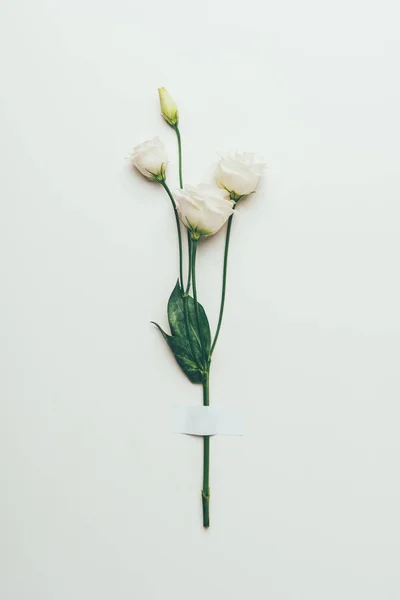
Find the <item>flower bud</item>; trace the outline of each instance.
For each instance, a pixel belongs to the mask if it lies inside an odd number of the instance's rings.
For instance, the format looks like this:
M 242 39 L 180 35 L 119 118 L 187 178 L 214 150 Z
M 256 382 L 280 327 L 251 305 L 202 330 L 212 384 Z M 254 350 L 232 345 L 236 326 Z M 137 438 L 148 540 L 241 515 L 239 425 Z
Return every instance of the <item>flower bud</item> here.
M 165 181 L 166 170 L 168 161 L 168 156 L 162 141 L 157 137 L 154 138 L 135 147 L 132 157 L 132 163 L 144 176 L 150 179 L 161 183 Z
M 158 90 L 162 113 L 162 115 L 167 122 L 173 127 L 176 127 L 178 124 L 178 109 L 176 104 L 169 94 L 165 87 L 158 88 Z

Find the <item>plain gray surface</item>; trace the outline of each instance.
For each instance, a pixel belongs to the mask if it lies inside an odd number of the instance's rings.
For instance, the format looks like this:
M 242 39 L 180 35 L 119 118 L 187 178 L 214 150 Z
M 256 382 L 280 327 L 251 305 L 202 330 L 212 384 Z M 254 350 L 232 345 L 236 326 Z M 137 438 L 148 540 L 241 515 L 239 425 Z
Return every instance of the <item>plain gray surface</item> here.
M 0 258 L 1 262 L 0 593 L 2 600 L 218 599 L 325 600 L 396 600 L 400 599 L 399 426 L 400 293 L 398 272 L 400 244 L 398 21 L 394 2 L 256 2 L 158 2 L 70 0 L 3 1 L 0 22 L 1 99 Z M 179 104 L 184 151 L 184 179 L 191 184 L 210 179 L 217 151 L 244 150 L 260 152 L 268 160 L 268 172 L 257 194 L 239 206 L 233 229 L 225 319 L 213 365 L 211 402 L 223 406 L 246 403 L 247 433 L 243 438 L 214 438 L 211 450 L 211 530 L 201 529 L 201 441 L 170 432 L 170 412 L 176 403 L 201 403 L 201 390 L 185 381 L 150 320 L 166 325 L 166 302 L 177 278 L 175 223 L 164 191 L 130 171 L 128 157 L 132 146 L 157 134 L 165 141 L 171 157 L 170 184 L 177 182 L 175 137 L 159 115 L 157 87 L 165 85 Z M 203 244 L 199 258 L 199 293 L 215 329 L 221 280 L 223 234 Z

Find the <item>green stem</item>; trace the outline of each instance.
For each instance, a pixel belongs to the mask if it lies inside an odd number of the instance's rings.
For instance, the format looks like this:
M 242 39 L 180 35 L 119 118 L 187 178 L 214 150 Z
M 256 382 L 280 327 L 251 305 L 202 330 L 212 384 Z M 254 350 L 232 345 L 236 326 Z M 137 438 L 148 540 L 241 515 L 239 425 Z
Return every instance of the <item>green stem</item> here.
M 203 525 L 206 529 L 210 525 L 209 512 L 210 492 L 209 483 L 209 473 L 210 451 L 210 436 L 203 436 L 203 482 L 202 497 L 203 519 Z M 203 406 L 209 406 L 209 373 L 207 373 L 203 382 Z
M 230 238 L 232 224 L 233 214 L 229 218 L 227 228 L 224 254 L 223 273 L 222 289 L 220 309 L 218 323 L 216 331 L 210 352 L 210 357 L 214 350 L 220 331 L 222 323 L 224 310 L 226 290 L 227 268 Z M 233 209 L 235 208 L 236 204 L 234 204 Z
M 208 367 L 205 355 L 204 344 L 201 333 L 200 321 L 198 303 L 197 294 L 196 271 L 196 258 L 197 252 L 198 240 L 192 240 L 192 273 L 193 291 L 194 307 L 195 315 L 197 330 L 199 334 L 199 338 L 202 352 L 204 366 L 207 368 Z
M 187 284 L 184 297 L 184 308 L 187 331 L 189 332 L 188 303 L 188 296 L 193 278 L 193 293 L 196 323 L 201 345 L 204 363 L 206 364 L 206 359 L 204 353 L 204 345 L 201 334 L 197 294 L 196 277 L 196 268 L 195 266 L 198 240 L 192 241 L 191 235 L 188 229 L 187 233 L 189 261 L 188 259 L 188 275 Z M 203 484 L 202 495 L 203 517 L 203 525 L 205 528 L 209 527 L 209 501 L 210 497 L 209 478 L 210 436 L 204 436 L 203 441 L 204 445 L 203 450 Z M 180 188 L 183 188 L 182 159 L 182 148 L 180 132 L 178 126 L 174 127 L 177 136 L 179 163 L 179 176 Z M 209 406 L 209 381 L 208 364 L 207 371 L 203 384 L 203 406 Z M 180 259 L 182 290 L 183 292 L 182 263 L 182 258 Z M 182 257 L 182 251 L 181 252 L 182 243 L 180 239 L 180 257 Z M 190 335 L 188 340 L 191 341 Z
M 177 138 L 178 148 L 179 170 L 179 178 L 180 188 L 183 189 L 183 179 L 182 156 L 182 147 L 180 130 L 177 124 L 174 128 Z M 188 272 L 187 286 L 186 287 L 185 293 L 188 294 L 190 289 L 191 283 L 191 268 L 192 270 L 191 261 L 191 248 L 192 242 L 189 230 L 187 231 L 188 249 L 189 253 Z
M 175 201 L 171 192 L 166 182 L 162 180 L 161 184 L 164 188 L 168 195 L 170 199 L 174 209 L 175 218 L 176 222 L 178 236 L 179 254 L 179 264 L 180 282 L 180 286 L 183 293 L 183 284 L 183 272 L 182 249 L 182 244 L 181 227 L 176 205 Z
M 201 335 L 199 312 L 197 294 L 196 271 L 196 259 L 198 240 L 192 240 L 192 269 L 193 291 L 194 304 L 196 324 L 199 335 L 205 369 L 205 373 L 203 381 L 203 406 L 209 406 L 209 361 L 206 360 L 204 349 L 204 342 Z M 203 527 L 208 528 L 210 523 L 209 518 L 209 503 L 210 499 L 209 476 L 210 444 L 210 436 L 203 436 L 203 481 L 202 496 L 203 518 Z
M 179 167 L 179 176 L 180 188 L 183 188 L 183 184 L 182 165 L 182 148 L 180 131 L 178 126 L 177 124 L 174 128 L 177 136 L 178 147 Z
M 188 236 L 188 252 L 189 256 L 188 261 L 188 277 L 186 289 L 185 291 L 186 295 L 188 295 L 190 290 L 191 285 L 192 269 L 192 254 L 193 250 L 191 237 L 189 229 L 187 232 Z

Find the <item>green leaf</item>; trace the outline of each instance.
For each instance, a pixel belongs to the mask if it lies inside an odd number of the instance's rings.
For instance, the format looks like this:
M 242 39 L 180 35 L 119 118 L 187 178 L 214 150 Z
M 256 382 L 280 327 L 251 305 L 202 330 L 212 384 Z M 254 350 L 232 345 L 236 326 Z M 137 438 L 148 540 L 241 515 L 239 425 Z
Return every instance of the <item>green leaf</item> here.
M 202 305 L 198 302 L 199 323 L 201 339 L 203 343 L 206 358 L 208 359 L 210 351 L 211 343 L 211 335 L 210 328 L 207 316 L 205 311 Z M 188 300 L 189 320 L 190 326 L 196 334 L 197 339 L 199 339 L 196 316 L 195 311 L 195 304 L 194 299 L 190 296 L 188 296 Z
M 208 320 L 204 309 L 202 305 L 198 302 L 200 332 L 197 326 L 197 322 L 195 312 L 195 306 L 194 299 L 190 296 L 183 297 L 179 283 L 178 281 L 168 301 L 168 319 L 173 336 L 179 336 L 187 339 L 193 360 L 201 364 L 203 363 L 203 356 L 200 339 L 203 341 L 206 360 L 208 361 L 211 343 L 211 335 Z M 188 313 L 186 322 L 185 307 Z M 189 330 L 187 328 L 187 322 L 188 320 Z
M 152 322 L 159 330 L 168 344 L 175 357 L 176 361 L 192 383 L 202 383 L 203 378 L 203 374 L 199 369 L 193 358 L 190 347 L 186 338 L 177 335 L 169 336 L 157 323 Z
M 168 335 L 157 323 L 154 323 L 159 329 L 174 355 L 177 362 L 192 383 L 201 383 L 203 380 L 204 372 L 207 370 L 211 343 L 211 335 L 208 320 L 204 308 L 198 304 L 199 328 L 197 324 L 194 299 L 190 296 L 183 295 L 178 281 L 175 286 L 168 301 L 168 319 L 172 335 Z M 204 350 L 204 356 L 203 352 L 200 340 L 203 340 Z
M 186 337 L 187 333 L 185 320 L 183 299 L 181 289 L 178 280 L 173 290 L 169 299 L 167 309 L 170 328 L 173 336 L 177 335 L 182 337 Z

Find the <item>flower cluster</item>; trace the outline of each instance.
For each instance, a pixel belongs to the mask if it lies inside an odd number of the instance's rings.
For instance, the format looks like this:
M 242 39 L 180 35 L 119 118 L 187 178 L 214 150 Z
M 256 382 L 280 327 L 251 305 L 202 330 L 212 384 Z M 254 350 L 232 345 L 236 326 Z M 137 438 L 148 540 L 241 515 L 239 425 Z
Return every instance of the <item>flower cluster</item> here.
M 177 137 L 179 158 L 179 188 L 171 191 L 167 183 L 168 156 L 162 141 L 157 137 L 135 147 L 131 162 L 145 177 L 162 185 L 168 195 L 174 209 L 179 251 L 179 278 L 169 298 L 167 310 L 170 334 L 154 323 L 158 327 L 180 367 L 191 383 L 203 385 L 203 406 L 210 406 L 209 379 L 212 355 L 220 332 L 225 302 L 228 253 L 232 221 L 236 204 L 244 197 L 255 192 L 266 165 L 254 154 L 237 152 L 220 157 L 216 170 L 214 184 L 183 185 L 182 164 L 182 149 L 177 106 L 165 88 L 159 88 L 159 94 L 162 116 L 175 132 Z M 205 309 L 197 299 L 196 258 L 199 241 L 220 231 L 227 222 L 223 268 L 221 301 L 217 328 L 213 337 Z M 209 526 L 209 505 L 210 499 L 209 470 L 210 438 L 207 434 L 204 438 L 203 487 L 202 491 L 203 521 L 204 528 Z M 188 269 L 186 281 L 183 272 L 183 244 L 181 223 L 187 230 Z
M 265 164 L 252 153 L 240 153 L 236 152 L 221 157 L 216 170 L 216 185 L 201 184 L 196 186 L 185 185 L 183 189 L 177 189 L 173 193 L 181 221 L 195 236 L 209 236 L 216 233 L 224 224 L 232 213 L 234 203 L 246 196 L 256 191 L 261 176 L 265 169 Z M 133 154 L 133 164 L 144 176 L 160 183 L 165 183 L 168 158 L 164 144 L 156 137 L 135 147 Z M 159 92 L 162 114 L 167 123 L 176 128 L 178 124 L 178 110 L 176 105 L 165 88 L 160 88 Z

